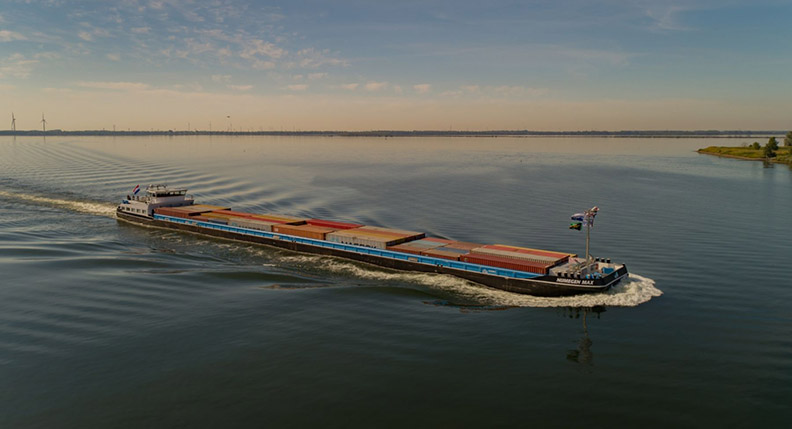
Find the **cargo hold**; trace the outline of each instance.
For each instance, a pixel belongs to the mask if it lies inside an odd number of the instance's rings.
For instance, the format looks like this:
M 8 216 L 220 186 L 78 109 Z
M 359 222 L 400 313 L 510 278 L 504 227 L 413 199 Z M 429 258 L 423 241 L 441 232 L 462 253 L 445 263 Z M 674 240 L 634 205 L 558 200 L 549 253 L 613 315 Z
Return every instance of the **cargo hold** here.
M 358 224 L 342 222 L 334 221 L 319 219 L 308 219 L 306 224 L 312 225 L 330 228 L 337 230 L 344 230 L 362 227 L 362 224 Z
M 512 259 L 530 261 L 542 263 L 555 264 L 563 262 L 567 260 L 569 256 L 565 255 L 563 257 L 551 256 L 547 256 L 540 254 L 528 252 L 520 252 L 508 250 L 504 250 L 499 248 L 493 248 L 493 246 L 486 245 L 470 250 L 471 254 L 480 254 L 489 255 Z
M 473 254 L 469 254 L 460 256 L 460 261 L 477 264 L 528 272 L 540 274 L 547 274 L 548 270 L 552 265 L 524 260 L 520 260 L 482 254 Z
M 335 229 L 312 225 L 292 225 L 278 224 L 272 226 L 272 232 L 277 233 L 302 237 L 320 240 L 325 240 L 327 234 L 336 231 Z

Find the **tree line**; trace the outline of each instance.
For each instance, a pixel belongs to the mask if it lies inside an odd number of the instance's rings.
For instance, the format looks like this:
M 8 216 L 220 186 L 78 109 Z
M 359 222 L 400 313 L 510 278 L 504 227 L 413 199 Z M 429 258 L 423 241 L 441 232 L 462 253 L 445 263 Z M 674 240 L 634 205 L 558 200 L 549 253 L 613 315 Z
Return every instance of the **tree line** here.
M 762 150 L 764 158 L 773 158 L 777 156 L 777 152 L 779 148 L 779 145 L 775 137 L 770 137 L 766 145 L 762 146 L 758 142 L 754 142 L 750 147 L 756 150 Z M 792 147 L 792 131 L 789 131 L 786 135 L 784 139 L 784 147 Z

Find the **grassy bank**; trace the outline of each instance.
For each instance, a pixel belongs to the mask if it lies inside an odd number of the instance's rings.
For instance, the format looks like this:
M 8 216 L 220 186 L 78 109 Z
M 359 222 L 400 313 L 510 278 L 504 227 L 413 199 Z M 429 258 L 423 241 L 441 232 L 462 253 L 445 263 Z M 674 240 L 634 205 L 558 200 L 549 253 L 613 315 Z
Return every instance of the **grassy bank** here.
M 766 160 L 762 149 L 754 149 L 750 147 L 737 147 L 715 146 L 711 146 L 706 148 L 700 149 L 696 152 L 700 153 L 725 157 L 749 160 L 762 161 Z M 781 147 L 776 151 L 777 157 L 768 159 L 771 162 L 792 165 L 792 147 Z

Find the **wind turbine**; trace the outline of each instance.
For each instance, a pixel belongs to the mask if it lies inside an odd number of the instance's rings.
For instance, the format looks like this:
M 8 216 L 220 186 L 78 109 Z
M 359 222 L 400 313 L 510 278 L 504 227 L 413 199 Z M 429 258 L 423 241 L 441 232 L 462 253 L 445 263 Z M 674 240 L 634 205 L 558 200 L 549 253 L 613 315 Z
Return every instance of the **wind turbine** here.
M 11 121 L 12 131 L 14 132 L 16 131 L 16 127 L 15 122 L 16 121 L 13 111 L 12 113 L 12 123 Z
M 44 115 L 42 112 L 42 119 L 41 121 L 43 129 L 43 132 L 46 133 L 46 124 L 47 122 L 45 118 L 44 119 Z

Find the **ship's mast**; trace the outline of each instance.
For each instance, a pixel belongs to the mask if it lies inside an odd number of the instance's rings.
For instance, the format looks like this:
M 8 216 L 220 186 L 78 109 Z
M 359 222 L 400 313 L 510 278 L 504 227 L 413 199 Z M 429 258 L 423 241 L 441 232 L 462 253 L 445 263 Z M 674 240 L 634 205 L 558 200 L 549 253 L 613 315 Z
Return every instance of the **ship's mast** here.
M 589 273 L 589 269 L 591 265 L 590 246 L 590 231 L 594 224 L 594 219 L 600 209 L 596 206 L 584 212 L 584 222 L 586 229 L 586 251 L 584 272 L 587 274 Z
M 586 226 L 586 233 L 585 264 L 585 268 L 584 270 L 587 275 L 589 270 L 590 264 L 590 227 L 587 223 Z

